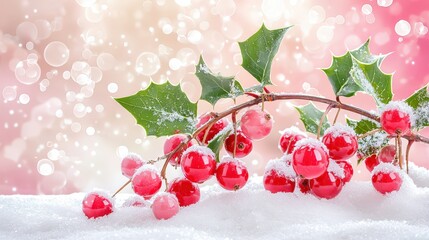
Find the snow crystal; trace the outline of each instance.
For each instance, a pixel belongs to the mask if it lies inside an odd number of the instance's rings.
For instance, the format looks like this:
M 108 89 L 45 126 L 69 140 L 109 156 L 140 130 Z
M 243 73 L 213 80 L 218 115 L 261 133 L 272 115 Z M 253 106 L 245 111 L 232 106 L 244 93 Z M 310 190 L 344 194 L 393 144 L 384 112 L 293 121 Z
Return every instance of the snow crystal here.
M 280 131 L 278 132 L 282 135 L 290 136 L 291 135 L 302 135 L 300 136 L 308 137 L 306 133 L 300 130 L 299 128 L 295 126 L 290 126 L 292 127 L 287 128 L 282 131 Z
M 373 96 L 377 96 L 376 100 L 378 97 L 374 90 L 374 88 L 371 84 L 369 80 L 365 75 L 362 70 L 355 61 L 353 61 L 353 65 L 351 70 L 350 73 L 355 79 L 358 79 L 358 81 L 363 89 L 370 95 Z
M 126 199 L 124 203 L 123 202 L 122 207 L 146 207 L 150 206 L 150 203 L 143 198 L 143 197 L 136 195 L 135 195 Z M 133 204 L 137 203 L 142 204 L 137 206 L 136 206 Z
M 364 150 L 375 149 L 379 149 L 388 143 L 388 137 L 387 133 L 383 132 L 377 132 L 369 136 L 367 136 L 358 140 L 359 148 L 359 149 Z
M 159 174 L 159 172 L 157 168 L 158 167 L 156 167 L 152 164 L 144 164 L 144 165 L 137 169 L 134 174 L 133 177 L 133 178 L 137 175 L 143 172 L 144 171 L 149 171 L 153 172 L 157 174 Z
M 372 175 L 382 172 L 380 173 L 388 173 L 395 172 L 400 173 L 400 169 L 396 166 L 390 163 L 387 163 L 381 162 L 374 168 L 371 174 Z
M 182 155 L 183 156 L 189 153 L 190 152 L 198 152 L 205 155 L 212 155 L 214 157 L 215 155 L 213 151 L 209 148 L 205 146 L 195 145 L 193 145 L 185 150 Z
M 292 154 L 285 154 L 279 159 L 285 162 L 288 166 L 290 166 L 292 162 Z
M 345 177 L 344 169 L 339 166 L 336 161 L 335 161 L 331 159 L 329 160 L 329 164 L 327 170 L 327 171 L 332 173 L 336 176 L 342 179 L 343 178 Z
M 305 138 L 300 140 L 295 144 L 295 146 L 294 151 L 304 146 L 309 146 L 307 147 L 313 148 L 320 147 L 327 153 L 329 152 L 326 146 L 320 141 L 316 139 L 312 138 Z
M 337 124 L 334 125 L 330 127 L 326 130 L 324 134 L 326 135 L 331 133 L 334 138 L 339 136 L 345 133 L 354 136 L 356 136 L 356 134 L 354 130 L 350 127 L 346 125 L 337 123 Z
M 125 159 L 131 160 L 136 163 L 141 163 L 143 162 L 142 158 L 139 154 L 131 152 L 132 153 L 128 153 L 124 158 Z
M 392 101 L 382 107 L 380 111 L 381 113 L 390 110 L 397 110 L 404 113 L 408 114 L 410 117 L 411 126 L 414 126 L 415 124 L 415 117 L 413 109 L 406 103 L 401 101 Z
M 270 171 L 275 171 L 278 175 L 292 178 L 296 177 L 296 174 L 292 167 L 286 163 L 286 162 L 281 159 L 273 159 L 267 162 L 265 169 L 265 173 L 267 173 Z
M 414 116 L 415 118 L 415 126 L 419 128 L 423 127 L 425 123 L 429 122 L 429 103 L 426 103 L 416 109 Z
M 245 163 L 239 159 L 231 157 L 232 156 L 226 155 L 224 156 L 223 156 L 221 161 L 219 162 L 223 163 L 226 162 L 224 163 L 231 162 L 235 162 L 239 165 L 245 166 Z
M 153 200 L 154 200 L 159 197 L 167 196 L 171 196 L 177 200 L 178 201 L 177 197 L 175 197 L 177 196 L 169 192 L 160 192 L 156 194 L 153 198 Z

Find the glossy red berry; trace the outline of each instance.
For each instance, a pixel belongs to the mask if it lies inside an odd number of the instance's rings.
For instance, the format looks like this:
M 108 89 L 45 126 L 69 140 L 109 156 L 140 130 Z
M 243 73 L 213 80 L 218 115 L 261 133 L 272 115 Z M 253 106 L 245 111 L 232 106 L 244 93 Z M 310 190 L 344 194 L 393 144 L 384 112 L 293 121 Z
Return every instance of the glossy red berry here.
M 139 155 L 132 153 L 131 153 L 126 156 L 123 159 L 121 163 L 121 167 L 122 173 L 125 177 L 130 178 L 134 175 L 135 171 L 139 168 L 144 164 L 142 159 Z
M 381 163 L 373 170 L 372 177 L 372 182 L 375 189 L 379 192 L 383 194 L 390 193 L 394 191 L 398 191 L 400 188 L 402 184 L 402 178 L 399 173 L 397 167 L 389 163 Z
M 204 144 L 207 144 L 211 139 L 228 125 L 227 119 L 223 118 L 222 118 L 212 125 L 208 131 L 207 135 L 205 139 Z M 198 122 L 196 126 L 197 129 L 213 118 L 213 116 L 209 113 L 208 113 L 201 116 L 200 117 Z M 203 142 L 205 134 L 206 134 L 208 128 L 203 131 L 201 131 L 196 137 L 197 141 Z
M 393 145 L 388 145 L 384 147 L 383 147 L 379 152 L 377 156 L 378 161 L 381 162 L 387 163 L 391 163 L 394 161 L 396 154 L 396 147 Z
M 297 180 L 297 184 L 300 191 L 301 192 L 305 194 L 310 193 L 311 193 L 310 185 L 310 181 L 309 179 L 301 178 L 298 177 Z
M 244 163 L 237 159 L 233 159 L 227 156 L 223 161 L 218 167 L 216 171 L 216 178 L 220 186 L 227 190 L 233 190 L 235 191 L 241 189 L 247 182 L 249 175 L 246 167 Z
M 353 169 L 352 165 L 347 161 L 337 161 L 337 164 L 343 169 L 344 173 L 344 178 L 342 179 L 344 183 L 346 183 L 350 181 L 352 177 L 354 172 Z
M 292 164 L 293 168 L 297 174 L 305 178 L 310 179 L 315 178 L 325 173 L 329 163 L 329 159 L 327 151 L 325 146 L 319 140 L 313 139 L 307 138 L 309 139 L 303 139 L 297 142 L 295 148 L 294 152 L 292 154 Z
M 258 109 L 250 109 L 242 116 L 241 121 L 241 129 L 244 135 L 253 140 L 257 140 L 266 137 L 270 133 L 272 128 L 273 122 L 272 116 L 268 113 L 262 110 Z
M 283 192 L 293 192 L 295 188 L 295 177 L 296 175 L 291 166 L 287 164 L 284 160 L 274 159 L 276 160 L 270 160 L 267 164 L 264 175 L 263 180 L 264 188 L 272 193 Z
M 182 156 L 181 163 L 181 168 L 184 175 L 187 179 L 193 182 L 198 183 L 202 183 L 210 178 L 215 174 L 216 170 L 216 165 L 215 156 L 213 152 L 209 148 L 202 146 L 192 146 L 185 151 Z
M 166 139 L 166 140 L 164 144 L 164 153 L 165 155 L 171 152 L 177 148 L 182 142 L 187 140 L 187 136 L 186 136 L 182 134 L 176 134 Z M 189 147 L 192 146 L 192 142 L 189 141 L 187 145 L 183 147 L 174 154 L 170 158 L 169 162 L 171 165 L 176 166 L 180 164 L 180 160 L 183 152 Z
M 137 170 L 135 174 L 133 175 L 131 183 L 132 183 L 132 187 L 135 193 L 145 198 L 145 199 L 149 199 L 150 198 L 158 192 L 162 185 L 161 177 L 160 176 L 158 172 L 154 166 L 149 164 L 146 164 Z
M 172 182 L 170 183 L 167 191 L 175 195 L 177 198 L 181 207 L 190 206 L 188 205 L 194 204 L 198 202 L 200 198 L 200 190 L 197 184 L 192 182 L 185 178 L 177 178 Z
M 324 135 L 322 141 L 328 149 L 330 158 L 336 160 L 344 160 L 348 159 L 354 155 L 357 151 L 358 147 L 358 143 L 356 135 L 354 131 L 350 127 L 338 124 L 333 126 L 332 126 L 326 130 Z
M 87 194 L 84 198 L 82 202 L 82 209 L 84 214 L 89 218 L 98 218 L 109 214 L 113 212 L 113 207 L 112 200 L 103 193 L 96 192 L 92 192 Z
M 235 138 L 235 134 L 232 134 L 227 137 L 224 144 L 225 148 L 226 151 L 232 156 L 233 156 L 234 150 L 234 145 L 236 145 L 235 150 L 235 157 L 238 158 L 242 158 L 246 156 L 251 152 L 253 148 L 253 144 L 251 140 L 244 135 L 241 131 L 237 131 L 237 135 Z M 235 140 L 236 138 L 236 144 L 234 144 Z
M 375 167 L 380 163 L 377 157 L 378 156 L 374 154 L 370 156 L 366 158 L 365 157 L 364 163 L 365 161 L 365 165 L 369 172 L 372 172 Z
M 170 218 L 174 216 L 178 213 L 180 208 L 178 200 L 175 195 L 174 195 L 170 193 L 162 193 L 162 194 L 157 195 L 152 205 L 152 210 L 155 217 L 160 220 L 160 219 L 164 219 L 165 220 Z
M 341 192 L 343 185 L 343 183 L 340 177 L 329 171 L 327 171 L 318 177 L 310 180 L 310 187 L 312 194 L 320 198 L 331 199 L 335 197 Z
M 297 128 L 297 127 L 293 126 L 289 128 L 288 128 L 283 131 L 279 141 L 279 147 L 283 153 L 287 154 L 291 154 L 293 152 L 296 142 L 297 142 L 302 139 L 307 137 L 306 134 L 301 131 Z
M 412 125 L 412 121 L 413 111 L 410 106 L 403 102 L 393 101 L 385 106 L 381 114 L 380 119 L 381 126 L 388 134 L 392 135 L 396 135 L 399 133 L 403 134 L 407 134 L 410 130 Z

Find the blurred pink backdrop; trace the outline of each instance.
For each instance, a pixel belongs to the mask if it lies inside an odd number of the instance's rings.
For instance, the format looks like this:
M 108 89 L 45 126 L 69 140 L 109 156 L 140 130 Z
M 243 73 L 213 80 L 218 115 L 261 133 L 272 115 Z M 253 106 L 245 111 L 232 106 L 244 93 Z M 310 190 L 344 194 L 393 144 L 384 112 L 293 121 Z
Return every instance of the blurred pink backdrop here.
M 0 110 L 0 194 L 58 194 L 89 190 L 95 187 L 113 191 L 126 180 L 120 173 L 120 158 L 129 152 L 140 153 L 146 161 L 162 155 L 163 138 L 146 137 L 143 129 L 135 123 L 134 119 L 111 98 L 133 94 L 153 81 L 158 83 L 168 81 L 180 85 L 193 102 L 200 98 L 201 86 L 193 74 L 198 57 L 202 53 L 211 70 L 226 75 L 235 75 L 247 87 L 257 82 L 240 67 L 241 57 L 237 42 L 245 40 L 264 23 L 271 29 L 294 25 L 287 33 L 273 65 L 272 78 L 275 86 L 268 87 L 273 91 L 298 92 L 334 97 L 328 80 L 320 68 L 330 66 L 331 54 L 339 55 L 362 44 L 370 37 L 372 53 L 391 53 L 381 67 L 385 72 L 394 73 L 393 89 L 396 100 L 403 99 L 429 82 L 429 33 L 429 2 L 425 0 L 345 0 L 341 1 L 313 0 L 257 0 L 253 1 L 227 0 L 134 0 L 124 1 L 102 0 L 20 0 L 14 1 L 0 0 Z M 282 155 L 277 147 L 278 131 L 293 125 L 303 128 L 293 107 L 303 101 L 272 103 L 267 108 L 275 117 L 275 127 L 269 137 L 256 143 L 253 153 L 244 159 L 252 173 L 262 175 L 266 161 Z M 429 167 L 429 146 L 414 144 L 410 158 L 418 165 Z M 372 99 L 363 93 L 342 101 L 368 109 L 376 109 Z M 355 170 L 354 180 L 368 180 L 369 175 L 364 166 L 358 166 Z M 215 107 L 216 112 L 233 105 L 232 100 L 222 100 Z M 200 114 L 212 110 L 208 103 L 201 101 L 198 105 Z M 167 171 L 170 178 L 181 174 L 172 168 Z M 422 134 L 429 136 L 429 130 L 424 130 Z M 247 97 L 240 97 L 239 102 L 245 101 Z M 349 117 L 358 117 L 346 112 Z

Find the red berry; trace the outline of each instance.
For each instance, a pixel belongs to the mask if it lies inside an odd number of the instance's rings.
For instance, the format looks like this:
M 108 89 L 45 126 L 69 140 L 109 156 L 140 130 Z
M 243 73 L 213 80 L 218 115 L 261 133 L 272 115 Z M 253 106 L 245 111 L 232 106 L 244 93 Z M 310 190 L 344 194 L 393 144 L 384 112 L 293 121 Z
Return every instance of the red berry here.
M 185 151 L 182 156 L 181 163 L 181 168 L 184 175 L 187 179 L 193 182 L 198 183 L 202 183 L 210 178 L 215 174 L 216 170 L 216 165 L 215 156 L 213 152 L 209 148 L 202 146 L 192 146 Z
M 122 206 L 125 207 L 146 207 L 151 205 L 143 198 L 139 196 L 136 195 L 129 198 L 124 202 Z
M 234 151 L 234 145 L 236 145 L 235 153 L 235 157 L 237 158 L 241 158 L 246 156 L 252 151 L 253 145 L 252 141 L 244 135 L 241 131 L 237 131 L 237 135 L 235 138 L 235 134 L 232 134 L 227 137 L 225 141 L 225 150 L 231 155 L 233 155 Z M 236 138 L 236 144 L 234 144 L 235 140 Z
M 297 142 L 302 139 L 307 137 L 305 133 L 301 132 L 297 127 L 293 126 L 292 127 L 285 129 L 282 133 L 282 135 L 279 141 L 279 147 L 283 153 L 287 154 L 291 154 L 292 153 L 296 143 Z
M 335 197 L 340 193 L 343 186 L 343 183 L 340 177 L 329 171 L 327 171 L 318 177 L 310 180 L 310 187 L 312 194 L 320 198 L 331 199 Z
M 237 159 L 233 159 L 227 156 L 223 161 L 218 167 L 216 171 L 216 177 L 218 182 L 220 186 L 227 190 L 233 190 L 235 191 L 241 189 L 246 183 L 248 179 L 249 175 L 246 167 L 243 162 Z
M 353 169 L 352 165 L 347 161 L 337 161 L 337 164 L 343 169 L 344 173 L 344 178 L 342 179 L 344 183 L 346 183 L 350 181 L 352 177 L 354 172 Z
M 298 185 L 299 189 L 302 193 L 306 194 L 311 192 L 310 185 L 309 181 L 311 180 L 303 178 L 298 178 Z
M 137 169 L 141 167 L 144 164 L 142 159 L 139 155 L 132 153 L 131 153 L 126 156 L 123 159 L 121 163 L 121 166 L 122 174 L 128 178 L 132 178 L 132 177 Z
M 138 169 L 134 175 L 133 175 L 131 183 L 132 183 L 132 187 L 135 193 L 139 195 L 145 197 L 143 198 L 148 199 L 158 192 L 161 187 L 162 183 L 161 178 L 156 169 L 153 165 L 147 164 Z
M 109 214 L 113 212 L 113 206 L 112 201 L 109 197 L 105 196 L 105 194 L 97 192 L 92 192 L 87 194 L 84 198 L 82 202 L 82 209 L 84 214 L 89 218 L 98 218 Z
M 262 110 L 258 109 L 250 109 L 242 116 L 241 121 L 241 128 L 244 135 L 253 140 L 261 139 L 267 136 L 270 132 L 272 128 L 273 122 L 272 116 L 268 113 Z
M 332 126 L 326 130 L 324 135 L 322 141 L 328 149 L 330 158 L 337 160 L 344 160 L 348 159 L 354 155 L 357 151 L 358 147 L 358 143 L 356 135 L 354 131 L 350 127 L 342 125 L 337 124 L 337 125 Z
M 388 145 L 384 147 L 380 150 L 380 151 L 377 156 L 378 161 L 381 162 L 387 163 L 391 163 L 393 162 L 396 155 L 396 147 L 393 145 Z
M 222 118 L 212 125 L 210 129 L 208 131 L 204 144 L 207 144 L 211 139 L 228 125 L 228 123 L 226 119 Z M 213 116 L 209 113 L 208 113 L 201 116 L 200 115 L 199 121 L 196 126 L 197 129 L 213 118 Z M 197 136 L 196 139 L 201 142 L 203 142 L 205 134 L 206 134 L 208 128 L 204 129 L 206 130 L 200 132 Z
M 310 179 L 315 178 L 323 174 L 326 170 L 329 164 L 329 160 L 326 148 L 319 140 L 313 139 L 307 138 L 309 139 L 303 139 L 297 142 L 295 149 L 292 156 L 292 165 L 296 173 L 301 176 L 305 178 Z
M 372 177 L 372 182 L 375 189 L 379 192 L 383 194 L 384 194 L 399 190 L 402 184 L 402 178 L 399 173 L 397 167 L 389 163 L 381 163 L 373 170 Z
M 296 175 L 291 166 L 287 165 L 287 164 L 284 160 L 280 160 L 274 159 L 276 160 L 270 160 L 267 165 L 265 169 L 264 178 L 263 177 L 264 188 L 272 193 L 283 192 L 293 192 L 295 188 L 295 177 Z
M 185 142 L 187 138 L 188 137 L 182 134 L 177 134 L 167 138 L 164 144 L 164 153 L 165 155 L 171 152 L 177 148 L 184 140 Z M 188 147 L 192 146 L 192 142 L 189 141 L 187 145 L 183 147 L 174 154 L 170 158 L 169 162 L 172 166 L 176 166 L 180 164 L 180 161 L 182 154 Z
M 198 202 L 200 198 L 200 190 L 197 184 L 192 182 L 185 178 L 177 178 L 172 182 L 171 182 L 169 186 L 167 191 L 175 195 L 177 198 L 181 207 L 190 206 L 188 205 L 194 204 Z
M 380 119 L 381 126 L 388 134 L 393 135 L 397 135 L 398 133 L 405 134 L 409 132 L 411 128 L 412 122 L 413 111 L 411 107 L 405 103 L 397 101 L 393 101 L 385 106 L 381 114 Z
M 374 154 L 370 156 L 366 158 L 365 157 L 364 163 L 365 161 L 365 165 L 369 172 L 372 172 L 375 167 L 380 163 L 377 157 L 378 156 Z
M 160 220 L 161 219 L 168 219 L 172 217 L 178 213 L 179 211 L 179 204 L 178 200 L 175 195 L 174 195 L 170 193 L 162 193 L 157 196 L 154 201 L 152 205 L 152 210 L 154 214 L 155 217 Z

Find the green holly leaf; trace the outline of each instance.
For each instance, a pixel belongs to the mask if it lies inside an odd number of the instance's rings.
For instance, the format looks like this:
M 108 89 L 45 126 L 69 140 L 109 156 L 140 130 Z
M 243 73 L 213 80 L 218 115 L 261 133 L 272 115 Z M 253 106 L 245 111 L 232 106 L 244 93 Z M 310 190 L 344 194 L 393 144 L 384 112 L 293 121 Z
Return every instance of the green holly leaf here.
M 429 94 L 428 89 L 429 85 L 426 85 L 426 86 L 420 89 L 404 101 L 408 104 L 408 105 L 414 109 L 415 120 L 416 120 L 415 124 L 415 128 L 420 129 L 429 126 Z
M 362 119 L 359 121 L 354 120 L 349 118 L 346 118 L 346 121 L 349 127 L 353 128 L 357 135 L 358 134 L 364 134 L 375 129 L 380 128 L 380 124 L 368 119 Z
M 195 121 L 197 114 L 197 104 L 190 102 L 185 93 L 181 89 L 179 85 L 176 86 L 172 85 L 168 82 L 159 85 L 152 82 L 147 89 L 139 91 L 134 95 L 122 98 L 116 98 L 115 100 L 134 116 L 138 124 L 142 126 L 145 129 L 148 136 L 167 136 L 178 132 L 185 133 L 192 133 L 195 127 Z
M 213 74 L 206 64 L 201 56 L 198 64 L 196 67 L 196 75 L 200 81 L 202 88 L 202 93 L 201 98 L 207 101 L 213 105 L 215 105 L 218 100 L 224 98 L 235 98 L 243 94 L 243 89 L 239 82 L 234 79 L 234 77 L 224 77 L 217 74 Z
M 378 105 L 384 104 L 391 100 L 393 95 L 391 91 L 391 75 L 385 74 L 380 70 L 379 66 L 386 56 L 387 55 L 374 55 L 370 53 L 369 48 L 370 39 L 357 49 L 349 51 L 342 56 L 333 56 L 333 60 L 331 65 L 329 68 L 323 69 L 329 80 L 336 96 L 352 97 L 359 91 L 366 92 L 374 97 Z
M 209 148 L 215 153 L 217 163 L 218 162 L 220 162 L 220 151 L 226 139 L 230 134 L 232 130 L 232 128 L 230 124 L 215 136 L 210 141 L 207 146 Z
M 392 74 L 387 74 L 383 73 L 379 67 L 377 62 L 369 63 L 369 64 L 361 62 L 353 58 L 353 65 L 352 69 L 350 73 L 354 80 L 363 90 L 365 92 L 373 97 L 379 107 L 380 106 L 388 103 L 393 99 L 392 86 Z
M 242 62 L 242 66 L 261 83 L 262 86 L 273 84 L 270 79 L 271 66 L 273 59 L 279 48 L 281 41 L 283 37 L 286 32 L 290 27 L 273 30 L 270 30 L 265 27 L 265 25 L 261 25 L 263 26 L 253 35 L 243 42 L 239 42 L 239 46 L 241 51 L 243 61 Z
M 307 105 L 295 107 L 298 111 L 300 115 L 300 118 L 304 125 L 306 129 L 306 131 L 315 134 L 317 134 L 317 132 L 319 124 L 324 112 L 320 110 L 311 102 L 307 104 Z M 325 130 L 330 127 L 330 122 L 329 124 L 328 120 L 326 116 L 325 117 L 322 121 L 323 121 L 323 123 L 321 127 L 320 134 L 323 135 Z

